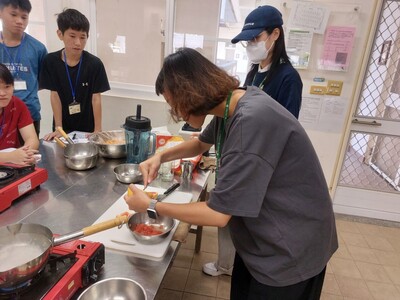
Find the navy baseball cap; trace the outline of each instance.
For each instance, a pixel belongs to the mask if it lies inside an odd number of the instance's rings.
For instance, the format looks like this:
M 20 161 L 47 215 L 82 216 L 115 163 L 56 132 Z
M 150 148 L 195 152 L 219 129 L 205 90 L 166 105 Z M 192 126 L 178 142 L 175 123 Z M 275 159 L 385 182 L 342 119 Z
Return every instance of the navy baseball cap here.
M 230 41 L 234 44 L 240 41 L 247 41 L 251 40 L 259 35 L 265 28 L 272 27 L 278 27 L 284 24 L 283 23 L 282 14 L 274 7 L 268 5 L 260 6 L 252 11 L 246 18 L 244 25 L 241 32 L 234 38 Z

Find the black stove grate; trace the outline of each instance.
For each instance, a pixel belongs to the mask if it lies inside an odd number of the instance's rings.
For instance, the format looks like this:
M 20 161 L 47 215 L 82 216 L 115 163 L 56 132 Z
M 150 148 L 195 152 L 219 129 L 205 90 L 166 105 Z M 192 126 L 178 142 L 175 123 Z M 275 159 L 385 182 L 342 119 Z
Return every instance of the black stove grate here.
M 35 165 L 32 165 L 24 167 L 14 167 L 2 165 L 0 165 L 0 189 L 5 187 L 9 184 L 35 171 Z
M 45 296 L 51 289 L 68 271 L 75 263 L 78 259 L 76 256 L 76 252 L 64 255 L 55 254 L 51 254 L 49 259 L 44 269 L 32 279 L 11 290 L 0 290 L 0 299 L 21 300 L 39 300 L 44 298 Z

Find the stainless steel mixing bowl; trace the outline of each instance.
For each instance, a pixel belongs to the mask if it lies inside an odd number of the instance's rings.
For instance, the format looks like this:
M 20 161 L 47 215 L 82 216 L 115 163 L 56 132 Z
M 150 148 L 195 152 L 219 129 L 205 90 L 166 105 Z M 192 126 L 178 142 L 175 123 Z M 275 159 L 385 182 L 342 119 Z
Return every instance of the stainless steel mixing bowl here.
M 127 223 L 128 228 L 132 234 L 140 243 L 147 244 L 156 244 L 161 242 L 168 236 L 175 225 L 175 220 L 172 218 L 164 216 L 158 216 L 156 220 L 148 217 L 147 213 L 134 213 L 129 219 Z M 162 233 L 155 235 L 147 235 L 141 234 L 135 231 L 139 224 L 154 225 L 156 228 L 162 226 Z
M 107 158 L 121 158 L 126 157 L 126 151 L 125 132 L 122 130 L 112 130 L 110 131 L 104 131 L 91 134 L 88 139 L 90 141 L 98 146 L 100 155 Z
M 118 165 L 114 168 L 114 172 L 118 180 L 123 183 L 136 183 L 141 181 L 142 179 L 142 175 L 140 171 L 139 170 L 139 165 L 137 164 L 133 164 L 125 163 L 123 164 Z
M 91 143 L 78 143 L 74 144 L 68 144 L 64 150 L 64 154 L 66 166 L 71 169 L 76 170 L 86 170 L 92 168 L 96 166 L 99 154 L 98 149 L 96 145 Z
M 85 290 L 78 298 L 78 300 L 143 300 L 147 300 L 147 296 L 145 291 L 143 287 L 137 282 L 131 279 L 125 278 L 116 277 L 102 280 L 92 285 Z

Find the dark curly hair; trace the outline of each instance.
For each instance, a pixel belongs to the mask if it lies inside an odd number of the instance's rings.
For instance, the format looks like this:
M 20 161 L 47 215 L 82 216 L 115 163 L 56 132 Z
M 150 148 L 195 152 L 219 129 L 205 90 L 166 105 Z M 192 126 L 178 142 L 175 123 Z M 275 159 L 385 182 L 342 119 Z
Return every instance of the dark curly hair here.
M 171 115 L 174 121 L 178 121 L 190 115 L 205 115 L 219 104 L 225 100 L 230 92 L 239 87 L 240 83 L 238 79 L 229 75 L 195 50 L 190 48 L 180 48 L 177 52 L 172 54 L 165 58 L 162 68 L 158 75 L 155 85 L 157 95 L 163 94 L 167 92 L 171 99 L 167 99 L 171 108 Z

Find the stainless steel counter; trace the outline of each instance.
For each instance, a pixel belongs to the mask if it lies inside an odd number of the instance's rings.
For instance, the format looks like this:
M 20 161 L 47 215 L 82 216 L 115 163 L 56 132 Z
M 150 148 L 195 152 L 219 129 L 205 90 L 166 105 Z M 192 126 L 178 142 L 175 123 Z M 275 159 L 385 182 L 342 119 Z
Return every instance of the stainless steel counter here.
M 54 143 L 41 141 L 40 150 L 42 161 L 38 163 L 38 167 L 47 169 L 49 178 L 40 188 L 26 195 L 13 202 L 12 206 L 0 214 L 0 226 L 21 222 L 26 223 L 37 223 L 49 227 L 53 233 L 64 234 L 74 231 L 80 230 L 96 221 L 127 189 L 127 185 L 117 181 L 113 172 L 113 167 L 125 161 L 100 158 L 96 167 L 86 171 L 74 171 L 66 168 L 63 156 L 63 150 Z M 114 277 L 125 277 L 133 279 L 142 284 L 146 291 L 149 300 L 153 299 L 170 264 L 179 247 L 179 243 L 172 241 L 164 258 L 160 261 L 154 261 L 128 256 L 122 253 L 111 252 L 106 249 L 106 261 L 99 279 Z M 191 181 L 181 181 L 180 177 L 175 177 L 173 181 L 180 181 L 181 185 L 178 190 L 193 193 L 193 200 L 198 200 L 206 187 L 209 174 L 207 171 L 196 170 Z M 169 187 L 171 183 L 156 180 L 150 185 L 165 188 Z

